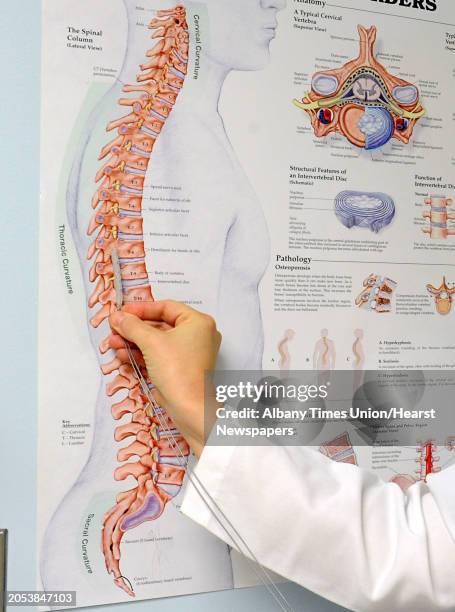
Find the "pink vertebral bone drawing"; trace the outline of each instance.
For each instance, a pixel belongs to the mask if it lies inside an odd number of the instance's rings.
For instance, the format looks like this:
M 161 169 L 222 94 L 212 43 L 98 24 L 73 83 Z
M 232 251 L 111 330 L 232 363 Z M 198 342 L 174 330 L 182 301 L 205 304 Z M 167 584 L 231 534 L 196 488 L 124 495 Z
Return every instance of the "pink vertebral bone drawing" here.
M 106 161 L 96 175 L 96 182 L 102 181 L 93 198 L 92 205 L 96 210 L 88 229 L 88 234 L 98 233 L 88 252 L 88 259 L 94 261 L 89 280 L 96 285 L 88 303 L 91 310 L 100 305 L 91 318 L 91 325 L 96 328 L 116 309 L 116 300 L 111 249 L 115 248 L 119 256 L 124 301 L 131 304 L 140 317 L 144 303 L 153 300 L 145 258 L 142 209 L 143 192 L 146 173 L 151 163 L 154 146 L 177 99 L 187 72 L 189 39 L 185 8 L 178 6 L 173 9 L 159 11 L 149 26 L 157 43 L 147 54 L 147 62 L 142 65 L 136 83 L 124 85 L 123 91 L 134 96 L 120 99 L 119 106 L 132 108 L 130 113 L 109 123 L 107 131 L 117 130 L 119 135 L 102 149 L 99 158 Z M 106 387 L 107 396 L 113 397 L 121 392 L 123 399 L 112 404 L 112 416 L 116 421 L 128 416 L 129 422 L 116 427 L 115 442 L 128 440 L 129 444 L 118 452 L 117 458 L 120 463 L 113 476 L 117 482 L 132 477 L 137 481 L 134 487 L 118 495 L 115 504 L 104 516 L 101 547 L 107 571 L 113 578 L 115 584 L 129 595 L 134 596 L 133 587 L 120 570 L 121 542 L 125 532 L 160 517 L 166 505 L 181 490 L 190 449 L 163 409 L 154 409 L 142 392 L 130 362 L 124 342 L 119 336 L 111 335 L 100 344 L 100 353 L 115 352 L 115 358 L 102 366 L 103 375 L 110 377 Z M 145 365 L 138 351 L 133 350 L 145 374 Z
M 423 214 L 423 218 L 430 220 L 430 225 L 422 230 L 425 234 L 429 234 L 431 238 L 440 239 L 445 239 L 451 235 L 455 235 L 455 227 L 453 228 L 448 227 L 448 220 L 455 220 L 455 212 L 449 212 L 448 207 L 452 206 L 454 200 L 444 197 L 434 196 L 425 200 L 425 204 L 430 206 L 430 210 L 425 211 Z

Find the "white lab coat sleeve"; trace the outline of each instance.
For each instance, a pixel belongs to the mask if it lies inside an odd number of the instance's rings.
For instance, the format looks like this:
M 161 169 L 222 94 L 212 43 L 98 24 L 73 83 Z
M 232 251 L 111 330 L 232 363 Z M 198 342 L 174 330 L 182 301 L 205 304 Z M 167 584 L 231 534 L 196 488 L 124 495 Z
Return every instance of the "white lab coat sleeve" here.
M 330 600 L 355 611 L 368 612 L 423 612 L 455 610 L 455 467 L 430 477 L 428 484 L 418 482 L 405 495 L 396 484 L 384 483 L 373 473 L 355 466 L 333 462 L 312 449 L 296 447 L 208 447 L 204 451 L 195 471 L 196 477 L 214 501 L 215 512 L 224 514 L 263 566 Z M 245 549 L 233 542 L 205 505 L 191 482 L 186 491 L 182 506 L 182 512 L 243 553 Z

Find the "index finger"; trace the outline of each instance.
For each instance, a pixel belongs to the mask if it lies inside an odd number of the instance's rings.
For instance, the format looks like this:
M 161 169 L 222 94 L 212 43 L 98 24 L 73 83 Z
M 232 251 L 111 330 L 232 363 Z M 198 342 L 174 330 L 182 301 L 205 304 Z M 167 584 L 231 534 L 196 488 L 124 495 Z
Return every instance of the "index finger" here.
M 140 302 L 125 304 L 123 311 L 134 314 L 145 321 L 164 322 L 173 327 L 181 323 L 197 313 L 197 311 L 185 304 L 170 300 L 150 302 Z

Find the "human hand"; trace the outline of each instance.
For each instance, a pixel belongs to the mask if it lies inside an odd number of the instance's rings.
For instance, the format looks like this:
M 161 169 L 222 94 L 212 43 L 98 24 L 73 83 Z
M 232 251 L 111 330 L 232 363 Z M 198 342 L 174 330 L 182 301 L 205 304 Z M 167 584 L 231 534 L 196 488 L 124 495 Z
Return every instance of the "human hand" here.
M 221 336 L 212 317 L 201 313 L 185 305 L 170 301 L 127 304 L 123 310 L 115 313 L 110 318 L 111 327 L 119 336 L 114 334 L 110 341 L 111 347 L 117 349 L 117 354 L 123 350 L 124 343 L 120 336 L 137 346 L 142 355 L 133 349 L 138 363 L 146 367 L 150 379 L 156 387 L 155 398 L 167 411 L 175 424 L 199 458 L 206 441 L 205 430 L 210 428 L 215 421 L 216 404 L 213 389 L 208 389 L 209 405 L 214 409 L 204 416 L 205 394 L 205 373 L 214 370 L 218 353 L 221 343 Z

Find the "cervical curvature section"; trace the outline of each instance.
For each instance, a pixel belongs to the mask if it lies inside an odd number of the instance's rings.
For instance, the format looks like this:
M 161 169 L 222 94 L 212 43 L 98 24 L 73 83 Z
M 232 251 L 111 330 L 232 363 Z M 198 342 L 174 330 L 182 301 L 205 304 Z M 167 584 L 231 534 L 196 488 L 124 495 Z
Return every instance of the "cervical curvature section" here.
M 142 65 L 136 83 L 124 85 L 123 91 L 132 96 L 119 99 L 119 106 L 131 108 L 129 113 L 109 123 L 107 131 L 117 130 L 118 136 L 101 150 L 99 160 L 106 160 L 96 175 L 96 182 L 100 184 L 91 203 L 96 210 L 88 229 L 88 235 L 97 234 L 88 251 L 88 259 L 94 262 L 89 274 L 94 290 L 89 299 L 89 308 L 93 310 L 90 320 L 92 327 L 98 328 L 116 309 L 116 294 L 111 253 L 114 247 L 119 255 L 124 302 L 137 305 L 138 315 L 142 304 L 153 300 L 145 256 L 142 209 L 144 184 L 147 171 L 153 159 L 153 149 L 182 89 L 187 71 L 189 47 L 189 37 L 184 6 L 178 6 L 173 9 L 159 11 L 149 25 L 156 43 L 147 54 L 146 63 Z M 134 597 L 133 585 L 122 574 L 120 568 L 121 553 L 120 544 L 125 531 L 135 528 L 147 521 L 156 520 L 163 512 L 167 503 L 180 492 L 186 470 L 189 447 L 163 409 L 152 407 L 143 393 L 130 362 L 123 340 L 112 334 L 99 346 L 102 355 L 112 350 L 115 358 L 102 366 L 102 373 L 110 379 L 106 386 L 106 395 L 122 397 L 111 406 L 114 420 L 128 419 L 115 429 L 115 441 L 120 442 L 128 440 L 129 444 L 118 452 L 117 459 L 121 464 L 114 473 L 115 480 L 122 481 L 132 476 L 136 482 L 135 487 L 118 495 L 115 504 L 104 516 L 101 547 L 108 573 L 112 576 L 116 585 Z M 133 347 L 133 351 L 146 377 L 145 365 L 138 351 Z

